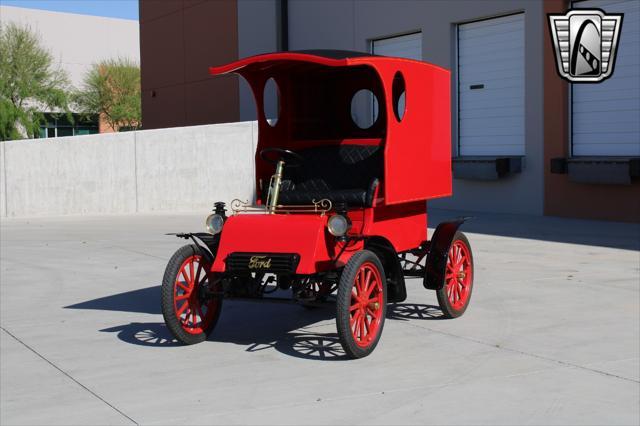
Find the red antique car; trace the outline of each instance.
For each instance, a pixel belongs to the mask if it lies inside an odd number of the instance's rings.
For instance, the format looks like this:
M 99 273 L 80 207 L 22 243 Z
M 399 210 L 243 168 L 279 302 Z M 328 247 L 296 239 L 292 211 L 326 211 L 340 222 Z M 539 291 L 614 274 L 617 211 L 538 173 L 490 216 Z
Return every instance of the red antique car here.
M 420 277 L 426 289 L 435 290 L 444 316 L 450 318 L 461 316 L 469 304 L 473 282 L 473 259 L 468 239 L 458 230 L 464 219 L 439 224 L 429 241 L 427 234 L 427 200 L 451 195 L 450 71 L 424 62 L 345 51 L 303 51 L 259 55 L 209 69 L 212 76 L 236 72 L 247 80 L 256 99 L 259 131 L 255 161 L 256 203 L 233 201 L 230 215 L 221 201 L 206 221 L 207 232 L 176 234 L 194 243 L 180 248 L 168 263 L 162 286 L 162 310 L 166 324 L 177 340 L 188 345 L 204 341 L 216 325 L 224 298 L 261 298 L 269 300 L 273 291 L 308 306 L 335 299 L 337 332 L 347 356 L 357 358 L 371 354 L 381 337 L 387 304 L 406 300 L 405 278 Z M 277 121 L 265 118 L 264 87 L 271 78 L 276 83 L 279 97 Z

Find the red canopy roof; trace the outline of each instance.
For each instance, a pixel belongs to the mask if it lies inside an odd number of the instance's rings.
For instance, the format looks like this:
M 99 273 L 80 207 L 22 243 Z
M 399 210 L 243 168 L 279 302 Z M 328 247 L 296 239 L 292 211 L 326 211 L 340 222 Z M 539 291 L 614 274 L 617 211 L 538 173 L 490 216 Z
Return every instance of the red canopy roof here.
M 284 62 L 303 62 L 309 64 L 315 64 L 334 67 L 339 67 L 363 65 L 370 65 L 375 68 L 379 65 L 392 61 L 397 65 L 405 63 L 415 66 L 435 67 L 445 71 L 447 70 L 425 62 L 402 58 L 394 58 L 361 52 L 338 50 L 302 50 L 304 51 L 280 52 L 263 54 L 252 56 L 219 66 L 210 67 L 208 72 L 212 75 L 218 75 L 230 73 L 236 73 L 243 74 L 243 71 L 251 71 L 268 68 Z

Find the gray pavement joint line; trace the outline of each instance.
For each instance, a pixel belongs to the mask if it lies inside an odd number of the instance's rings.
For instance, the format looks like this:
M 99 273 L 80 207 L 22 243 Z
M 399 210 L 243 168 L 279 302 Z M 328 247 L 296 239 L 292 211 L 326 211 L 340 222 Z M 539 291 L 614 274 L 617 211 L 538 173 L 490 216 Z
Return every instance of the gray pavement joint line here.
M 640 383 L 640 381 L 630 378 L 614 374 L 604 371 L 552 358 L 533 353 L 507 347 L 486 342 L 480 340 L 458 335 L 451 333 L 426 327 L 422 327 L 416 324 L 406 324 L 408 325 L 426 330 L 447 336 L 465 340 L 497 349 L 532 357 L 543 360 L 556 363 L 565 366 L 583 370 L 635 383 Z
M 5 328 L 0 326 L 0 329 L 6 333 L 18 342 L 61 373 L 68 378 L 102 402 L 107 405 L 134 424 L 139 426 L 139 423 L 134 420 L 126 414 L 93 391 L 56 365 L 38 352 L 34 349 L 21 340 Z
M 135 250 L 115 245 L 111 245 L 106 248 L 113 248 L 122 250 L 128 252 L 142 255 L 162 260 L 167 260 L 168 262 L 167 258 L 158 256 Z

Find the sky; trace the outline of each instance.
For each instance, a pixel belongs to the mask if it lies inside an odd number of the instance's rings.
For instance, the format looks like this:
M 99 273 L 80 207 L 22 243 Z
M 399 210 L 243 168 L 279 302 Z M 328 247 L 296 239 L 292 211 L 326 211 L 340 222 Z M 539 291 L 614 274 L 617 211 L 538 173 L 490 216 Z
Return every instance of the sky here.
M 139 20 L 138 9 L 138 0 L 0 0 L 0 5 L 54 11 L 117 18 L 135 20 Z

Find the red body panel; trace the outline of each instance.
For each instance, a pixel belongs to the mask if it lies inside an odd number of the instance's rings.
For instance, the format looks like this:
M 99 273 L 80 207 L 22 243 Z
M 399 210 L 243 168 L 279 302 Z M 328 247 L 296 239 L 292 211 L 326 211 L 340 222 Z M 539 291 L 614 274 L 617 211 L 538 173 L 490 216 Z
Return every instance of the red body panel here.
M 400 122 L 393 113 L 387 115 L 387 131 L 384 157 L 385 177 L 384 184 L 385 204 L 392 204 L 450 196 L 452 192 L 451 148 L 450 95 L 450 73 L 440 68 L 413 62 L 399 66 L 396 59 L 386 58 L 375 66 L 380 74 L 386 93 L 391 93 L 393 80 L 396 73 L 401 72 L 406 84 L 405 113 Z M 385 100 L 388 112 L 393 110 L 392 96 L 387 96 Z
M 310 274 L 334 269 L 343 266 L 354 252 L 362 248 L 362 244 L 352 244 L 336 259 L 342 247 L 328 232 L 326 226 L 327 216 L 307 214 L 297 214 L 293 215 L 281 214 L 272 215 L 266 214 L 240 214 L 229 218 L 225 224 L 221 237 L 218 252 L 213 265 L 212 272 L 225 272 L 225 258 L 230 254 L 236 252 L 279 253 L 295 253 L 301 255 L 296 272 L 300 274 Z
M 386 206 L 380 206 L 369 209 L 365 209 L 365 217 L 364 228 L 362 234 L 366 236 L 381 236 L 388 240 L 393 246 L 397 252 L 409 250 L 417 247 L 427 239 L 427 217 L 426 204 L 423 200 L 417 202 Z
M 311 274 L 343 267 L 352 255 L 363 248 L 362 241 L 351 242 L 343 251 L 343 244 L 328 233 L 326 225 L 329 216 L 306 214 L 239 214 L 228 219 L 224 226 L 217 255 L 212 268 L 213 272 L 225 272 L 225 259 L 230 254 L 236 252 L 275 253 L 294 253 L 301 256 L 296 272 L 300 274 Z M 393 206 L 352 210 L 348 214 L 353 223 L 348 235 L 359 236 L 374 236 L 386 238 L 398 252 L 418 247 L 427 237 L 427 224 L 426 203 L 419 202 Z

